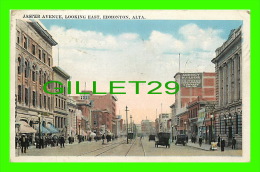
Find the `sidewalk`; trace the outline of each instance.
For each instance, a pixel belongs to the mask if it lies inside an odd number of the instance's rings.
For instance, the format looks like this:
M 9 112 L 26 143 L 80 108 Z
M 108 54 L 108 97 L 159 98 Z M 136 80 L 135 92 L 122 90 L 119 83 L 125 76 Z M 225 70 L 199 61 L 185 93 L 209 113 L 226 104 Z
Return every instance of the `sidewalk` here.
M 206 144 L 204 143 L 200 146 L 202 147 L 200 147 L 198 142 L 194 143 L 189 142 L 185 145 L 191 147 L 192 147 L 203 150 L 208 151 L 214 151 L 212 150 L 211 149 L 211 145 L 210 144 Z M 231 147 L 225 147 L 225 150 L 232 150 Z M 222 149 L 219 147 L 218 146 L 217 150 L 213 150 L 215 151 L 219 151 Z
M 206 144 L 202 144 L 200 147 L 199 143 L 193 143 L 189 142 L 185 145 L 191 147 L 193 147 L 199 149 L 205 150 L 206 151 L 210 151 L 211 149 L 210 150 L 211 146 L 212 145 Z

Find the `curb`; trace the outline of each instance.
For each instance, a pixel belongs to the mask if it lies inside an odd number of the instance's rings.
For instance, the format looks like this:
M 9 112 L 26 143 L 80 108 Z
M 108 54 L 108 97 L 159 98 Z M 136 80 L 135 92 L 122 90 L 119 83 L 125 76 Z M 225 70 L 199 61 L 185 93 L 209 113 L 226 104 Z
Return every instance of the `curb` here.
M 210 147 L 209 149 L 204 149 L 200 147 L 197 147 L 186 144 L 185 146 L 187 146 L 198 149 L 206 151 L 211 151 Z

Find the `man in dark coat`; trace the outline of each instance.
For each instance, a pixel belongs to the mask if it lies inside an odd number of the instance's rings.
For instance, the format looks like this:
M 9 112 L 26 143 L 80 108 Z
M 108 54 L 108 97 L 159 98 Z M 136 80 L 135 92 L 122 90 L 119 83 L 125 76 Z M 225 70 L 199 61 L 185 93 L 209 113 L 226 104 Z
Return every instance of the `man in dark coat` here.
M 221 151 L 224 151 L 225 144 L 225 140 L 221 139 Z
M 218 143 L 217 144 L 219 148 L 220 146 L 220 139 L 221 141 L 219 134 L 218 136 Z
M 68 139 L 70 145 L 71 143 L 72 145 L 72 140 L 70 136 Z
M 44 141 L 43 137 L 40 137 L 40 145 L 39 143 L 40 149 L 42 148 L 43 150 L 44 146 Z
M 232 142 L 232 149 L 235 149 L 236 141 L 235 137 L 233 137 Z
M 64 148 L 65 139 L 64 136 L 61 136 L 60 139 L 60 147 L 62 148 L 63 147 Z
M 27 146 L 28 142 L 28 138 L 24 135 L 22 135 L 22 137 L 20 139 L 21 147 L 21 151 L 22 153 L 26 153 Z
M 201 148 L 202 142 L 202 137 L 199 138 L 199 144 Z

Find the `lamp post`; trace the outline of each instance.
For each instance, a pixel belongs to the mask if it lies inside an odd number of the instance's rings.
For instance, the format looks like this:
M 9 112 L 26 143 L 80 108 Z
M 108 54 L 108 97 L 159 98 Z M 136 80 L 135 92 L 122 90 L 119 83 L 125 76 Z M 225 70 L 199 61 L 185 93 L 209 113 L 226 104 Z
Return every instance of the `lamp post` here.
M 41 114 L 42 113 L 38 112 L 38 116 L 39 128 L 39 146 L 38 144 L 39 147 L 37 148 L 41 149 L 40 141 L 41 139 L 41 127 L 40 129 L 41 123 Z
M 126 111 L 125 109 L 126 113 L 126 126 L 127 140 L 127 145 L 128 143 L 128 117 L 127 112 L 129 111 L 127 105 L 126 107 Z
M 186 128 L 187 122 L 185 120 L 184 124 L 185 126 L 184 131 L 185 136 L 186 134 Z
M 174 126 L 172 126 L 172 143 L 174 139 L 173 133 L 173 130 Z
M 214 115 L 212 114 L 210 115 L 211 125 L 211 131 L 210 136 L 211 134 L 210 138 L 210 142 L 212 142 L 213 140 L 213 121 Z M 210 144 L 212 143 L 208 143 Z

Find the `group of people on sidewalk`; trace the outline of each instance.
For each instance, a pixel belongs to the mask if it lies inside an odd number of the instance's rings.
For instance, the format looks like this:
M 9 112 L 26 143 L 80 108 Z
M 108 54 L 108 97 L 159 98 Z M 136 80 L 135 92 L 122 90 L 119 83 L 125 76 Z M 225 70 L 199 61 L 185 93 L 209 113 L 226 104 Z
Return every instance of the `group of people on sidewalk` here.
M 217 146 L 220 147 L 222 152 L 223 152 L 226 146 L 226 144 L 225 140 L 218 135 L 218 139 Z M 236 148 L 236 140 L 234 136 L 232 139 L 231 146 L 231 148 L 234 149 Z M 201 148 L 203 140 L 202 137 L 199 137 L 199 145 Z M 196 143 L 194 142 L 196 141 L 192 140 L 193 143 Z M 215 141 L 214 139 L 213 142 Z
M 226 145 L 225 141 L 222 137 L 221 139 L 219 135 L 218 136 L 218 145 L 217 143 L 218 147 L 221 147 L 221 151 L 223 152 Z M 232 149 L 235 149 L 236 145 L 236 140 L 234 136 L 232 139 L 231 145 Z
M 27 151 L 30 145 L 34 145 L 37 147 L 35 148 L 43 149 L 49 146 L 52 147 L 59 146 L 59 144 L 61 148 L 64 148 L 65 140 L 66 140 L 64 136 L 62 135 L 58 137 L 59 136 L 47 136 L 35 137 L 35 142 L 33 142 L 31 137 L 30 137 L 25 134 L 20 135 L 22 136 L 16 136 L 15 139 L 15 148 L 21 148 L 21 153 L 26 153 L 26 149 Z M 69 143 L 72 144 L 74 140 L 75 139 L 71 140 L 69 138 Z

